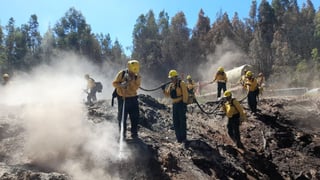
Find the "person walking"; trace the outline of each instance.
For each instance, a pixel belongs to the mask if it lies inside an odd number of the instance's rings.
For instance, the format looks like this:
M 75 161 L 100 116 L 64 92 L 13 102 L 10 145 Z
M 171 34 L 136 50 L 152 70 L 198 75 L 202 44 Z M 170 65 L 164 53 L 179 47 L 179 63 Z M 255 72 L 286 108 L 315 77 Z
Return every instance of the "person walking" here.
M 244 95 L 245 94 L 247 93 L 245 84 L 246 80 L 246 74 L 248 70 L 245 69 L 243 72 L 243 73 L 240 78 L 239 83 L 241 86 L 241 91 Z
M 217 98 L 219 99 L 221 96 L 221 89 L 224 93 L 226 90 L 227 76 L 225 72 L 224 73 L 224 69 L 223 67 L 219 67 L 217 73 L 216 73 L 214 78 L 212 82 L 210 83 L 213 83 L 217 81 Z
M 85 78 L 87 81 L 87 87 L 85 91 L 87 94 L 87 100 L 86 104 L 92 105 L 94 101 L 95 102 L 97 100 L 96 95 L 97 90 L 96 89 L 96 84 L 94 79 L 90 77 L 90 75 L 89 74 L 85 74 Z
M 188 96 L 188 92 L 187 87 L 185 82 L 179 78 L 178 73 L 176 70 L 170 70 L 168 74 L 168 78 L 171 79 L 170 85 L 169 83 L 166 87 L 166 84 L 161 87 L 165 96 L 171 98 L 172 100 L 172 112 L 173 122 L 176 138 L 178 143 L 184 143 L 186 146 L 187 140 L 187 133 L 186 131 L 187 127 L 186 116 Z
M 140 67 L 139 61 L 135 60 L 130 60 L 127 64 L 127 69 L 119 71 L 116 76 L 112 84 L 116 88 L 118 107 L 118 115 L 119 129 L 120 133 L 122 124 L 123 126 L 122 134 L 119 135 L 126 139 L 127 120 L 128 114 L 131 121 L 131 136 L 133 139 L 138 138 L 138 134 L 139 112 L 139 108 L 137 92 L 141 84 L 141 77 L 139 73 Z
M 259 95 L 259 91 L 258 84 L 256 78 L 253 77 L 253 73 L 251 71 L 247 71 L 246 76 L 247 79 L 246 80 L 245 85 L 248 93 L 247 97 L 248 105 L 250 109 L 253 113 L 256 113 L 257 109 L 257 96 Z
M 224 96 L 226 99 L 225 103 L 223 104 L 222 109 L 226 114 L 226 115 L 228 118 L 227 128 L 228 134 L 229 136 L 236 145 L 238 148 L 242 149 L 244 148 L 242 142 L 241 142 L 239 126 L 240 126 L 241 122 L 246 120 L 246 116 L 242 106 L 240 104 L 238 100 L 234 98 L 232 98 L 232 94 L 230 90 L 229 92 L 228 90 L 224 92 Z

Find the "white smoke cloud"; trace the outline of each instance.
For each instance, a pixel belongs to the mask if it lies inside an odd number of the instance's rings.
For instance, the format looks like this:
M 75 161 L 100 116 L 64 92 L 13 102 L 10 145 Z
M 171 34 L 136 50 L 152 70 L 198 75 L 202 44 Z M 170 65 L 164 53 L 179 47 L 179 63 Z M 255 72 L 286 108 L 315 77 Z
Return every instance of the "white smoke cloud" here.
M 239 47 L 231 41 L 226 38 L 223 41 L 223 43 L 219 45 L 215 48 L 215 52 L 212 54 L 208 55 L 206 63 L 204 63 L 199 66 L 198 73 L 200 76 L 201 94 L 205 94 L 209 93 L 216 92 L 216 83 L 208 84 L 209 82 L 213 81 L 214 78 L 217 71 L 219 67 L 223 67 L 225 71 L 226 72 L 236 67 L 249 63 L 249 61 L 245 54 L 241 51 Z M 228 82 L 232 82 L 231 81 L 230 77 L 228 77 L 230 81 Z M 241 77 L 238 77 L 237 81 Z M 227 88 L 229 88 L 229 85 L 227 85 Z
M 106 168 L 112 162 L 117 161 L 119 150 L 119 143 L 117 142 L 118 130 L 118 125 L 114 120 L 106 121 L 102 123 L 96 124 L 86 119 L 87 109 L 83 102 L 86 98 L 86 94 L 82 91 L 86 86 L 86 81 L 83 74 L 89 74 L 96 80 L 102 82 L 104 86 L 103 93 L 97 93 L 97 99 L 110 99 L 112 90 L 111 82 L 116 73 L 112 67 L 108 67 L 107 71 L 103 71 L 82 58 L 75 55 L 70 55 L 61 58 L 51 65 L 44 65 L 37 68 L 30 73 L 16 73 L 8 86 L 0 89 L 2 96 L 0 103 L 9 106 L 19 107 L 21 112 L 17 116 L 24 130 L 24 137 L 23 148 L 20 153 L 19 159 L 15 159 L 15 163 L 34 163 L 40 166 L 64 172 L 79 180 L 92 179 L 98 180 L 111 179 L 117 179 L 117 175 L 110 175 Z
M 227 39 L 224 39 L 222 44 L 217 46 L 215 50 L 215 53 L 208 56 L 208 60 L 205 64 L 201 64 L 201 65 L 199 69 L 199 74 L 200 74 L 202 78 L 201 79 L 208 81 L 212 81 L 216 72 L 219 67 L 222 67 L 227 71 L 238 66 L 240 66 L 249 62 L 248 58 L 247 58 L 241 50 L 231 41 Z

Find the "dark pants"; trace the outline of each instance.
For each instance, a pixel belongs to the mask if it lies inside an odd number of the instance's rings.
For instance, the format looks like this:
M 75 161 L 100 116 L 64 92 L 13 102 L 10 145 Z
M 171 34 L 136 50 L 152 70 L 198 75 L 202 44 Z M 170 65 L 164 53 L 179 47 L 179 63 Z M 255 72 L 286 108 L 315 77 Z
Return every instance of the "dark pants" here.
M 235 115 L 228 119 L 227 127 L 228 131 L 228 133 L 233 142 L 236 143 L 237 147 L 242 148 L 243 146 L 240 139 L 240 133 L 239 129 L 240 123 L 240 115 L 239 113 Z
M 173 123 L 176 136 L 176 138 L 178 142 L 182 142 L 186 140 L 186 127 L 187 129 L 186 122 L 186 107 L 183 102 L 181 102 L 173 104 Z
M 90 94 L 89 92 L 87 96 L 87 101 L 88 103 L 92 103 L 92 101 L 96 101 L 97 100 L 96 95 L 97 90 L 94 88 L 90 90 Z
M 128 113 L 131 121 L 131 137 L 137 137 L 138 135 L 138 131 L 139 113 L 139 106 L 137 96 L 134 97 L 129 97 L 125 98 L 124 118 L 123 125 L 123 137 L 126 137 L 127 122 L 126 124 Z M 121 131 L 122 112 L 123 108 L 123 103 L 124 101 L 122 97 L 117 97 L 118 103 L 118 117 L 119 127 L 119 131 Z
M 250 91 L 248 94 L 247 101 L 248 99 L 248 105 L 250 109 L 252 112 L 256 112 L 257 110 L 257 98 L 259 91 L 257 90 L 255 91 Z
M 218 98 L 221 97 L 221 91 L 222 89 L 224 93 L 226 90 L 226 83 L 222 82 L 218 82 L 217 85 L 217 96 Z

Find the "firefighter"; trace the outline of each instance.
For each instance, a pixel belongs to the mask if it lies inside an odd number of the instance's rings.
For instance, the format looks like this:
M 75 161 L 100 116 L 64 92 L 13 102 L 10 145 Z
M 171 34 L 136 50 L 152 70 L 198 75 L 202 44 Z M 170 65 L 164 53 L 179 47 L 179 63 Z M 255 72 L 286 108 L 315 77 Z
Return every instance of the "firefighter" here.
M 191 75 L 187 75 L 187 79 L 186 83 L 189 96 L 188 100 L 188 104 L 191 104 L 195 102 L 195 91 L 197 86 L 192 79 Z
M 169 86 L 164 85 L 161 87 L 163 91 L 165 96 L 170 97 L 172 100 L 173 106 L 172 104 L 173 122 L 176 138 L 178 143 L 184 143 L 186 146 L 187 140 L 187 135 L 186 131 L 187 127 L 186 120 L 186 116 L 188 96 L 188 92 L 187 87 L 185 82 L 179 78 L 178 73 L 176 70 L 170 70 L 168 74 L 168 78 L 171 79 L 171 83 L 167 85 Z
M 97 100 L 96 95 L 97 90 L 96 89 L 96 84 L 94 79 L 90 77 L 90 75 L 89 74 L 85 74 L 85 78 L 87 81 L 87 87 L 85 91 L 87 94 L 87 101 L 86 103 L 90 105 L 91 105 Z
M 245 85 L 247 90 L 248 96 L 247 94 L 247 99 L 250 110 L 254 113 L 256 113 L 257 109 L 257 97 L 259 94 L 259 89 L 258 84 L 256 78 L 253 77 L 253 73 L 251 71 L 247 71 L 246 76 L 247 79 L 246 80 Z
M 119 71 L 116 76 L 112 84 L 116 89 L 118 105 L 118 114 L 119 130 L 121 133 L 121 125 L 123 125 L 123 130 L 121 136 L 126 139 L 126 133 L 127 125 L 126 123 L 128 115 L 129 115 L 131 123 L 131 137 L 134 139 L 138 138 L 138 134 L 139 112 L 139 108 L 137 92 L 141 84 L 141 77 L 139 73 L 140 67 L 139 61 L 135 60 L 130 60 L 127 64 L 127 69 Z
M 213 83 L 217 81 L 217 98 L 219 99 L 221 96 L 221 91 L 222 89 L 224 93 L 226 90 L 227 76 L 225 72 L 224 73 L 224 69 L 223 67 L 219 67 L 217 73 L 215 75 L 214 80 L 210 83 Z
M 246 76 L 246 72 L 249 70 L 244 70 L 242 75 L 241 76 L 240 81 L 239 79 L 239 84 L 243 87 L 245 87 Z
M 10 76 L 8 75 L 10 74 L 5 73 L 5 75 L 4 73 L 2 77 L 3 79 L 2 85 L 4 86 L 8 84 Z
M 224 92 L 224 97 L 226 98 L 225 102 L 222 107 L 222 109 L 226 114 L 226 115 L 228 118 L 227 128 L 228 134 L 229 136 L 236 145 L 238 148 L 242 149 L 244 148 L 242 142 L 241 142 L 239 126 L 240 126 L 241 122 L 246 120 L 246 116 L 242 106 L 240 104 L 238 100 L 234 98 L 232 98 L 232 94 L 231 91 L 228 90 Z
M 246 72 L 249 71 L 245 69 L 243 72 L 243 73 L 240 78 L 239 83 L 240 84 L 242 88 L 241 87 L 241 92 L 244 94 L 246 94 L 247 91 L 246 90 L 245 81 L 246 83 Z

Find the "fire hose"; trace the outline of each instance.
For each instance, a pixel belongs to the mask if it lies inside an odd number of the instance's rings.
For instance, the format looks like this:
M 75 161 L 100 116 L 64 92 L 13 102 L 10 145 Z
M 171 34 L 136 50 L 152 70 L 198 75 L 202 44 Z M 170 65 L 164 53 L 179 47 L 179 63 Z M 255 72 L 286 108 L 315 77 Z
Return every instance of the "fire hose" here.
M 216 114 L 216 111 L 221 105 L 224 101 L 221 100 L 215 109 L 211 112 L 206 112 L 201 106 L 198 101 L 194 98 L 194 100 L 197 105 L 202 112 L 208 115 L 212 114 Z M 146 89 L 142 87 L 138 87 L 142 90 L 145 91 L 155 91 L 166 85 L 170 83 L 171 82 L 167 82 L 160 85 L 161 86 L 151 89 Z
M 239 100 L 240 103 L 245 100 L 248 96 L 249 94 L 249 90 L 246 95 L 246 96 Z M 259 96 L 259 91 L 257 95 L 256 94 L 257 101 L 258 103 L 260 99 Z
M 147 89 L 140 87 L 139 88 L 144 91 L 155 91 L 161 88 L 161 87 L 166 85 L 170 83 L 171 82 L 167 82 L 165 83 L 160 86 L 153 89 Z
M 247 93 L 246 96 L 239 100 L 240 103 L 245 100 L 248 96 L 249 93 Z
M 217 114 L 216 110 L 225 102 L 223 97 L 219 102 L 218 100 L 218 104 L 211 112 L 207 112 L 204 110 L 194 96 L 194 101 L 197 105 L 201 111 L 202 112 L 208 115 L 215 114 Z M 161 88 L 161 87 L 166 85 L 170 83 L 171 82 L 167 82 L 165 83 L 164 83 L 158 87 L 151 89 L 146 89 L 142 87 L 138 87 L 142 90 L 145 91 L 155 91 Z M 242 101 L 247 98 L 247 94 L 243 99 L 239 100 Z
M 195 97 L 194 100 L 197 105 L 202 112 L 208 115 L 215 114 L 216 115 L 217 114 L 216 110 L 226 101 L 222 100 L 218 101 L 218 105 L 212 110 L 214 111 L 208 112 L 207 112 L 204 110 L 196 99 Z

